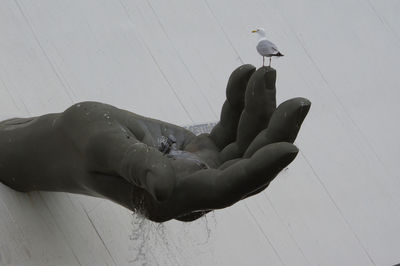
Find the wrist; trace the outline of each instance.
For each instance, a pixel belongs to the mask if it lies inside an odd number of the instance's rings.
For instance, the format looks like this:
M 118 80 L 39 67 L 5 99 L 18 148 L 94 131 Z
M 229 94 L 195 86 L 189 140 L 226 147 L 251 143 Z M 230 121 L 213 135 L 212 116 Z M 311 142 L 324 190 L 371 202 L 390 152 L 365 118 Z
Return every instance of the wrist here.
M 4 121 L 0 123 L 0 181 L 5 184 L 16 190 L 25 192 L 35 190 L 56 190 L 66 191 L 67 180 L 61 180 L 62 176 L 54 170 L 59 166 L 60 147 L 59 143 L 61 134 L 57 133 L 57 127 L 56 123 L 60 114 L 49 114 L 38 117 L 26 118 L 15 118 Z

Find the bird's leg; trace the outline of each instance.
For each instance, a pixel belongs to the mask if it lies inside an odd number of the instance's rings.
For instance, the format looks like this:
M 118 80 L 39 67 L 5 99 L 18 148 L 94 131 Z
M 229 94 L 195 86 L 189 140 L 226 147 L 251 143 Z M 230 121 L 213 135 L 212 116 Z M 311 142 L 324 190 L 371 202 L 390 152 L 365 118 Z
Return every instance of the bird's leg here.
M 273 57 L 270 57 L 269 60 L 269 67 L 271 67 L 271 58 Z
M 265 57 L 263 55 L 263 66 L 264 68 Z

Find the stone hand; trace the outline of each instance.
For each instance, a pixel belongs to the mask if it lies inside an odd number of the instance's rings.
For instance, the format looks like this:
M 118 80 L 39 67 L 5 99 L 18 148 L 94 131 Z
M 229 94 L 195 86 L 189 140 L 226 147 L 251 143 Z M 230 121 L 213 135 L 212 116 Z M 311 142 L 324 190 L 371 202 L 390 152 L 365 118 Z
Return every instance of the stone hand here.
M 282 103 L 276 108 L 275 89 L 276 71 L 268 66 L 256 70 L 252 65 L 243 65 L 232 72 L 227 85 L 225 102 L 222 108 L 220 120 L 210 133 L 196 136 L 185 128 L 157 120 L 144 117 L 103 103 L 87 102 L 75 104 L 62 113 L 26 119 L 11 119 L 0 124 L 0 146 L 3 151 L 0 155 L 0 178 L 3 183 L 20 191 L 43 190 L 71 192 L 106 198 L 142 214 L 152 221 L 161 222 L 173 219 L 184 221 L 195 220 L 211 210 L 225 208 L 247 197 L 263 191 L 278 174 L 284 168 L 296 157 L 298 150 L 293 144 L 311 103 L 305 98 L 295 98 Z

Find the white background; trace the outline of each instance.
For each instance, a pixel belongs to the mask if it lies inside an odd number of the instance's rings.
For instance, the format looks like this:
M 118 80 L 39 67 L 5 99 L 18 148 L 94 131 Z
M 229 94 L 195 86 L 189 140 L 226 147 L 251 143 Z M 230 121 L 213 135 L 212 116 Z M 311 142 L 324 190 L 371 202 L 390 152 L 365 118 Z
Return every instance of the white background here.
M 400 167 L 399 122 L 400 2 L 396 0 L 306 0 L 292 1 L 270 0 L 168 0 L 0 0 L 0 120 L 15 117 L 26 117 L 62 111 L 74 103 L 85 100 L 101 101 L 145 115 L 181 125 L 194 124 L 218 120 L 220 109 L 225 97 L 225 85 L 232 70 L 244 62 L 260 66 L 263 61 L 255 49 L 257 38 L 249 32 L 256 26 L 265 27 L 268 39 L 276 43 L 285 57 L 273 61 L 273 67 L 277 69 L 277 96 L 279 101 L 298 96 L 309 98 L 313 104 L 296 143 L 302 151 L 288 169 L 282 172 L 266 191 L 233 207 L 210 214 L 206 218 L 190 224 L 173 222 L 157 225 L 133 216 L 125 209 L 106 200 L 63 193 L 18 193 L 0 184 L 0 265 L 139 265 L 143 263 L 169 265 L 390 265 L 400 262 Z

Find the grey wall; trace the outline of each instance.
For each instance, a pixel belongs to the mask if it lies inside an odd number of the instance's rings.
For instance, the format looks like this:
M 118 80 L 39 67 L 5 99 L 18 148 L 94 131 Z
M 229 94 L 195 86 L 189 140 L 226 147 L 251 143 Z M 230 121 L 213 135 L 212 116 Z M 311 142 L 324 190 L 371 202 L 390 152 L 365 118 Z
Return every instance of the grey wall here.
M 0 184 L 0 265 L 134 265 L 143 263 L 169 265 L 389 265 L 400 262 L 400 189 L 399 97 L 400 2 L 395 0 L 340 0 L 335 1 L 223 0 L 216 1 L 152 0 L 1 0 L 0 5 L 0 120 L 17 116 L 22 117 L 62 111 L 73 103 L 85 100 L 103 101 L 144 115 L 183 125 L 217 121 L 224 98 L 226 81 L 231 71 L 243 62 L 261 66 L 261 58 L 255 51 L 256 38 L 249 32 L 256 26 L 262 26 L 286 56 L 272 62 L 278 73 L 278 102 L 297 96 L 309 97 L 313 105 L 297 141 L 301 151 L 295 162 L 276 179 L 266 192 L 223 211 L 218 211 L 192 224 L 173 222 L 158 225 L 143 220 L 111 202 L 88 197 L 63 193 L 17 193 Z

